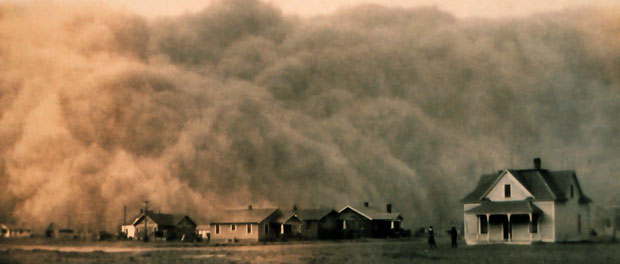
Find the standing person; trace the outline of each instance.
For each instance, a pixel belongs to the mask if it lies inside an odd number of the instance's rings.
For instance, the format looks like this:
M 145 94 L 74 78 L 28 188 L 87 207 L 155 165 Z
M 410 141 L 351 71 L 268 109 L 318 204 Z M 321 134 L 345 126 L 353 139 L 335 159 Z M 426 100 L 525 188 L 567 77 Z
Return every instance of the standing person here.
M 456 228 L 453 226 L 449 231 L 445 231 L 450 235 L 451 239 L 451 244 L 452 248 L 457 248 L 457 236 L 458 234 Z
M 432 226 L 430 226 L 428 230 L 428 243 L 431 249 L 433 248 L 437 248 L 434 236 L 434 231 Z

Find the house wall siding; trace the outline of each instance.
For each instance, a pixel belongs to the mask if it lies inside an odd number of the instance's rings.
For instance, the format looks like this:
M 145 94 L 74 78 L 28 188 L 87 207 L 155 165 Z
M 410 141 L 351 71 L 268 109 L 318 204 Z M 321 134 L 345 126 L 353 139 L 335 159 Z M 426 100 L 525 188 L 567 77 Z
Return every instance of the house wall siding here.
M 555 202 L 550 201 L 546 202 L 532 202 L 539 208 L 544 212 L 539 216 L 538 223 L 538 233 L 532 235 L 533 241 L 554 242 L 555 240 L 555 217 Z
M 233 242 L 236 240 L 241 241 L 259 241 L 259 225 L 256 223 L 237 223 L 235 230 L 231 229 L 232 224 L 220 224 L 220 230 L 219 235 L 216 231 L 216 224 L 211 224 L 211 240 L 218 242 L 224 242 L 228 241 Z M 251 225 L 252 227 L 251 233 L 247 233 L 247 225 Z
M 574 197 L 570 199 L 570 189 L 565 190 L 565 192 L 568 196 L 568 200 L 565 202 L 558 202 L 556 206 L 556 241 L 580 241 L 588 238 L 588 233 L 590 229 L 590 217 L 589 206 L 586 204 L 580 204 L 579 201 L 580 197 L 574 182 L 571 178 L 571 183 L 574 187 Z M 578 229 L 579 224 L 578 215 L 581 215 L 581 233 Z
M 478 223 L 477 216 L 473 214 L 464 214 L 464 233 L 465 231 L 464 237 L 467 244 L 475 244 L 480 238 L 481 240 L 483 235 L 486 241 L 486 234 L 478 235 Z M 464 212 L 465 212 L 479 205 L 479 203 L 474 203 L 470 204 L 464 204 Z
M 338 219 L 338 229 L 342 234 L 344 238 L 370 237 L 372 236 L 372 224 L 370 220 L 350 209 L 346 209 L 339 214 Z M 347 226 L 343 230 L 342 221 L 347 221 Z
M 336 232 L 337 227 L 338 229 L 338 213 L 334 212 L 332 212 L 327 216 L 322 219 L 318 222 L 318 238 L 320 239 L 335 238 Z

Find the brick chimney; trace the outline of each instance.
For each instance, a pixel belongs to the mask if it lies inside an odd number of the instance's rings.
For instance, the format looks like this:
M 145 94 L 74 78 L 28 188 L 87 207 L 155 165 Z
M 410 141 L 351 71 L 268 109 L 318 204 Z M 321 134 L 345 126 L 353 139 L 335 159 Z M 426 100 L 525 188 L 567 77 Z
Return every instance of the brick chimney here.
M 538 158 L 534 158 L 533 160 L 534 164 L 534 169 L 539 170 L 541 169 L 541 159 L 537 157 Z
M 386 209 L 387 213 L 391 213 L 392 211 L 392 204 L 387 203 L 389 204 L 386 205 Z
M 369 202 L 367 201 L 364 202 L 364 207 L 368 208 L 369 206 Z

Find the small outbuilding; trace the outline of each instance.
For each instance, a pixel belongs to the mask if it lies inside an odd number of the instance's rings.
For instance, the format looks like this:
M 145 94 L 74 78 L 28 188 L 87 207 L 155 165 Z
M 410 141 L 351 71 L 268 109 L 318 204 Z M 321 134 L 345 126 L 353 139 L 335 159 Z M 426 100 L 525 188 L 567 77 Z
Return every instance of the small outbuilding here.
M 210 239 L 210 225 L 199 225 L 196 227 L 198 238 L 203 241 L 209 241 Z
M 180 214 L 165 214 L 148 211 L 140 216 L 133 222 L 133 226 L 135 226 L 135 236 L 139 241 L 144 239 L 145 230 L 147 230 L 147 234 L 149 241 L 155 241 L 159 240 L 168 241 L 194 241 L 196 238 L 196 224 L 189 216 Z
M 338 226 L 337 224 L 338 220 L 338 213 L 332 209 L 296 209 L 295 213 L 303 223 L 301 227 L 301 235 L 303 239 L 313 240 L 314 239 L 334 239 L 334 233 Z
M 0 237 L 4 237 L 6 238 L 10 237 L 10 231 L 9 227 L 3 224 L 0 224 Z
M 364 202 L 364 207 L 356 208 L 347 205 L 338 212 L 338 220 L 339 226 L 337 235 L 343 238 L 361 238 L 365 237 L 382 238 L 398 236 L 402 235 L 402 225 L 403 217 L 397 212 L 392 212 L 392 204 L 387 204 L 385 210 L 382 210 L 370 207 L 368 202 Z

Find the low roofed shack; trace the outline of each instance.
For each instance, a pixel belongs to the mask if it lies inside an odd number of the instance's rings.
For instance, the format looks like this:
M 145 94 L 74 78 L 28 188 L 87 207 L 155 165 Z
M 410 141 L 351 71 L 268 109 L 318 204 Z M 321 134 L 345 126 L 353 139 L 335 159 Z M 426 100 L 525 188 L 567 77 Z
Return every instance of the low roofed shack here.
M 337 227 L 338 214 L 335 210 L 331 209 L 296 209 L 295 213 L 303 222 L 301 229 L 302 238 L 307 239 L 325 239 L 334 238 L 334 233 Z
M 209 241 L 210 239 L 210 225 L 198 225 L 196 228 L 197 233 L 199 240 L 205 241 Z
M 355 208 L 351 206 L 346 206 L 338 212 L 339 214 L 338 218 L 340 227 L 341 236 L 345 238 L 370 237 L 378 238 L 400 236 L 403 232 L 401 223 L 403 219 L 400 213 L 392 211 L 392 204 L 387 204 L 385 210 L 371 208 L 367 202 L 365 202 L 364 207 Z
M 144 239 L 145 223 L 146 221 L 147 235 L 151 241 L 159 240 L 174 241 L 193 241 L 196 237 L 196 224 L 189 216 L 181 214 L 169 214 L 155 213 L 151 211 L 146 212 L 148 213 L 144 213 L 133 222 L 133 224 L 136 228 L 136 238 L 140 239 Z

